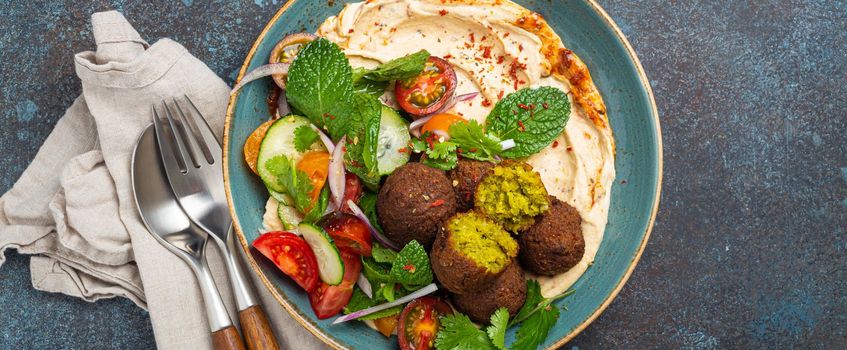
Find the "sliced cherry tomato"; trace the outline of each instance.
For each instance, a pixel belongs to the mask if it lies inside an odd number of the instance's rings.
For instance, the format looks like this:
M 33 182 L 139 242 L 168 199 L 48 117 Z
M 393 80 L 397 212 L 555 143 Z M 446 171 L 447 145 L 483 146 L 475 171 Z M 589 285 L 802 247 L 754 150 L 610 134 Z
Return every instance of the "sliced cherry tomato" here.
M 374 320 L 374 324 L 379 332 L 386 337 L 390 337 L 397 328 L 398 320 L 398 315 L 393 315 L 389 316 L 383 317 Z
M 359 256 L 342 250 L 341 255 L 345 268 L 345 273 L 342 281 L 339 285 L 331 286 L 321 281 L 316 289 L 309 293 L 309 298 L 311 306 L 316 315 L 320 319 L 325 319 L 337 314 L 347 305 L 352 295 L 354 286 L 361 271 L 361 261 Z
M 430 296 L 426 296 L 415 300 L 406 305 L 399 318 L 398 337 L 399 346 L 403 350 L 428 350 L 434 348 L 434 340 L 440 326 L 440 316 L 452 314 L 452 308 L 442 300 L 438 298 Z
M 372 238 L 368 226 L 358 217 L 351 214 L 340 212 L 335 212 L 323 218 L 320 224 L 333 240 L 336 245 L 340 250 L 364 256 L 371 256 L 372 248 Z
M 456 74 L 450 63 L 438 57 L 431 56 L 426 63 L 424 69 L 418 76 L 402 81 L 398 81 L 395 85 L 395 96 L 398 103 L 405 111 L 417 117 L 432 113 L 440 109 L 454 95 L 456 86 Z
M 271 125 L 276 121 L 272 119 L 265 122 L 255 129 L 247 139 L 243 148 L 243 152 L 245 160 L 251 170 L 258 175 L 257 168 L 258 154 L 262 141 Z
M 443 135 L 447 135 L 449 130 L 450 126 L 456 123 L 462 122 L 466 122 L 465 119 L 457 115 L 449 113 L 440 113 L 432 116 L 431 119 L 424 124 L 421 129 L 421 134 L 429 133 L 436 134 L 442 133 Z
M 294 234 L 287 232 L 269 232 L 262 235 L 253 242 L 253 246 L 266 257 L 273 261 L 280 270 L 290 277 L 307 292 L 313 291 L 318 285 L 319 280 L 317 260 L 313 252 L 304 239 Z
M 291 63 L 299 52 L 303 45 L 318 38 L 314 34 L 308 33 L 297 33 L 286 36 L 278 42 L 272 50 L 269 59 L 269 63 Z M 278 74 L 273 76 L 273 79 L 280 88 L 285 89 L 285 85 L 287 77 L 287 73 L 283 74 Z
M 327 179 L 330 156 L 329 152 L 321 151 L 311 151 L 304 154 L 302 158 L 297 165 L 297 169 L 304 172 L 308 176 L 312 183 L 313 189 L 310 195 L 313 203 L 315 203 Z
M 352 200 L 356 204 L 358 205 L 360 199 L 363 194 L 363 186 L 362 182 L 359 177 L 352 173 L 347 172 L 345 176 L 345 189 L 343 197 L 341 211 L 351 213 L 349 206 L 347 203 L 348 200 Z

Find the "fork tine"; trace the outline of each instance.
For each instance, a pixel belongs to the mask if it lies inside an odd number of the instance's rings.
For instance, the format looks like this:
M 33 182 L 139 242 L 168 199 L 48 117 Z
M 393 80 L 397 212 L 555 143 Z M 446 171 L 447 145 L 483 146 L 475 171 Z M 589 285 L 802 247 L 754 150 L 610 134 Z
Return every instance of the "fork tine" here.
M 202 159 L 206 158 L 208 160 L 206 147 L 202 140 L 199 140 L 192 122 L 187 118 L 182 106 L 178 102 L 175 98 L 172 98 L 173 105 L 167 107 L 176 124 L 179 125 L 180 136 L 187 152 L 191 158 L 195 167 L 199 168 L 201 167 Z
M 201 136 L 205 143 L 209 152 L 207 156 L 212 158 L 209 159 L 211 164 L 220 163 L 222 152 L 222 148 L 218 142 L 217 138 L 201 113 L 194 103 L 185 95 L 183 95 L 183 99 L 187 101 L 194 113 L 187 113 L 191 115 L 192 122 Z
M 215 162 L 211 155 L 208 144 L 208 140 L 204 139 L 198 126 L 195 114 L 189 109 L 185 108 L 183 103 L 181 103 L 175 98 L 173 98 L 173 102 L 179 112 L 184 127 L 188 132 L 190 140 L 191 139 L 193 150 L 195 150 L 196 159 L 199 163 L 201 159 L 205 158 L 207 164 L 214 164 Z
M 174 151 L 175 156 L 181 157 L 184 161 L 186 165 L 186 170 L 190 172 L 189 165 L 191 165 L 195 168 L 199 168 L 199 164 L 194 156 L 190 147 L 185 141 L 187 137 L 185 133 L 186 132 L 182 124 L 176 121 L 173 114 L 165 101 L 161 100 L 164 106 L 166 119 L 168 121 L 176 146 L 175 153 Z
M 151 108 L 153 115 L 153 121 L 155 134 L 161 158 L 166 169 L 179 169 L 182 174 L 187 173 L 187 168 L 185 160 L 173 150 L 172 143 L 173 137 L 172 130 L 166 131 L 155 105 L 154 104 Z

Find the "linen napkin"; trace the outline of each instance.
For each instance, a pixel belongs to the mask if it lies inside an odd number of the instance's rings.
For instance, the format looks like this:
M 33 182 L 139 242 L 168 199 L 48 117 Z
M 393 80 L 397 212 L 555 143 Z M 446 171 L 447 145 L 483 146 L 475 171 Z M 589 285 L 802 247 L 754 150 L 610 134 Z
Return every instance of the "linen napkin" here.
M 89 301 L 118 296 L 125 297 L 149 311 L 158 347 L 162 349 L 211 348 L 208 325 L 196 280 L 187 265 L 157 242 L 141 222 L 134 203 L 130 177 L 132 150 L 139 135 L 151 122 L 151 106 L 164 98 L 186 95 L 197 105 L 217 135 L 221 136 L 230 88 L 205 65 L 172 39 L 162 39 L 149 46 L 118 11 L 96 13 L 92 17 L 92 27 L 97 47 L 96 52 L 81 52 L 74 57 L 76 72 L 82 84 L 83 93 L 67 110 L 16 184 L 0 198 L 0 267 L 4 260 L 3 252 L 10 248 L 31 256 L 31 275 L 34 288 L 79 297 Z M 326 347 L 295 321 L 281 308 L 255 275 L 250 275 L 283 349 L 310 349 Z M 234 322 L 237 318 L 224 266 L 217 248 L 210 248 L 208 257 L 215 279 Z

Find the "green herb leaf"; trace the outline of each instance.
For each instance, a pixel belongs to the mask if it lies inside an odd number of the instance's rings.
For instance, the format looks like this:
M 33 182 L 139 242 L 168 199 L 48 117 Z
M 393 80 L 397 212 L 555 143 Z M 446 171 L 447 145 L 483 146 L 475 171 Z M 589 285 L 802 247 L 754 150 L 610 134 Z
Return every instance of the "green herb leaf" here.
M 498 309 L 491 315 L 490 320 L 491 325 L 486 328 L 486 332 L 494 345 L 501 350 L 506 350 L 505 341 L 505 334 L 508 326 L 509 316 L 508 308 L 502 307 Z
M 382 263 L 387 263 L 392 264 L 396 258 L 397 253 L 389 249 L 384 247 L 378 243 L 374 242 L 372 249 L 372 256 L 375 261 Z
M 399 252 L 394 260 L 390 273 L 392 278 L 396 281 L 414 289 L 430 284 L 433 280 L 433 276 L 428 255 L 423 246 L 415 240 L 410 242 Z
M 544 307 L 522 322 L 520 327 L 517 332 L 516 340 L 512 345 L 510 349 L 515 350 L 535 350 L 544 342 L 551 328 L 555 325 L 560 313 L 559 309 L 553 305 L 547 303 Z
M 317 201 L 314 205 L 303 218 L 302 222 L 307 223 L 314 223 L 320 220 L 325 212 L 329 202 L 329 186 L 324 186 L 321 190 L 317 199 Z
M 366 309 L 380 304 L 385 300 L 372 299 L 370 298 L 356 286 L 349 302 L 344 308 L 344 313 L 347 314 Z M 394 307 L 357 318 L 359 320 L 370 320 L 395 315 L 400 313 L 403 309 L 403 305 L 399 305 Z
M 387 264 L 380 263 L 370 257 L 362 257 L 363 269 L 364 276 L 375 286 L 381 283 L 393 283 L 394 281 L 390 274 L 391 266 Z
M 378 184 L 379 180 L 377 159 L 378 137 L 382 105 L 376 97 L 365 94 L 355 94 L 353 100 L 353 106 L 348 127 L 345 161 L 346 168 L 351 172 L 357 175 L 367 184 L 373 185 Z
M 426 50 L 422 50 L 415 53 L 389 61 L 380 65 L 375 69 L 364 74 L 364 77 L 370 80 L 380 82 L 386 82 L 394 80 L 404 80 L 418 75 L 424 68 L 426 62 L 430 55 Z
M 524 304 L 512 320 L 510 326 L 518 323 L 527 318 L 536 311 L 540 303 L 544 301 L 544 298 L 541 293 L 541 289 L 539 283 L 533 279 L 526 279 L 527 289 L 526 298 Z
M 476 120 L 471 120 L 466 123 L 454 123 L 449 128 L 450 141 L 457 144 L 462 151 L 462 157 L 483 161 L 495 161 L 494 156 L 499 155 L 503 152 L 502 147 L 499 140 L 492 136 L 486 134 L 480 124 Z
M 377 231 L 381 233 L 383 232 L 381 226 L 379 225 L 378 218 L 376 210 L 376 205 L 377 197 L 375 193 L 367 192 L 360 198 L 359 205 L 360 208 L 367 217 L 371 224 Z M 377 243 L 374 243 L 373 249 L 377 251 L 377 246 L 383 249 L 386 249 Z M 393 262 L 393 255 L 390 261 L 379 261 L 382 262 Z M 391 253 L 396 255 L 397 254 L 389 250 Z M 377 253 L 373 253 L 375 258 Z
M 348 118 L 353 96 L 351 69 L 347 58 L 337 45 L 323 38 L 319 38 L 305 45 L 300 51 L 290 67 L 287 82 L 286 96 L 290 104 L 309 118 L 316 125 L 327 130 L 331 138 L 336 141 L 346 134 Z
M 514 139 L 516 146 L 503 152 L 503 156 L 511 158 L 517 158 L 529 156 L 536 153 L 548 145 L 562 133 L 568 120 L 571 106 L 567 96 L 563 91 L 552 87 L 540 87 L 538 88 L 524 88 L 508 95 L 499 101 L 486 119 L 486 126 L 488 131 L 501 140 Z
M 382 96 L 385 92 L 386 87 L 388 86 L 388 82 L 373 81 L 364 77 L 369 71 L 366 69 L 359 67 L 355 67 L 352 72 L 352 77 L 354 93 L 360 93 L 372 95 L 376 97 Z
M 437 333 L 435 343 L 436 350 L 495 350 L 497 349 L 486 334 L 475 326 L 466 315 L 457 313 L 455 314 L 447 315 L 441 318 L 441 328 Z
M 299 152 L 304 152 L 310 148 L 312 144 L 316 142 L 319 137 L 318 133 L 314 130 L 308 125 L 302 125 L 295 129 L 295 136 L 294 141 L 295 149 Z
M 313 189 L 311 182 L 307 174 L 297 169 L 295 163 L 283 155 L 279 155 L 269 160 L 266 165 L 266 169 L 272 174 L 277 177 L 279 184 L 293 200 L 294 207 L 302 213 L 306 213 L 312 205 L 311 193 Z

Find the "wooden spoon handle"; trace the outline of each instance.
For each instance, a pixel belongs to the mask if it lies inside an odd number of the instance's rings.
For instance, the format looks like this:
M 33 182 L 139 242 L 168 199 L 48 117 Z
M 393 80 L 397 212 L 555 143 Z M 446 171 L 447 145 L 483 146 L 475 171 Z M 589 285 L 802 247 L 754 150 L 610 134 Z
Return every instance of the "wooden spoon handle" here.
M 230 325 L 230 326 L 211 333 L 214 350 L 245 350 L 243 342 L 237 330 L 234 326 Z
M 276 350 L 280 349 L 265 313 L 260 305 L 255 305 L 239 312 L 239 319 L 248 349 L 253 350 Z

